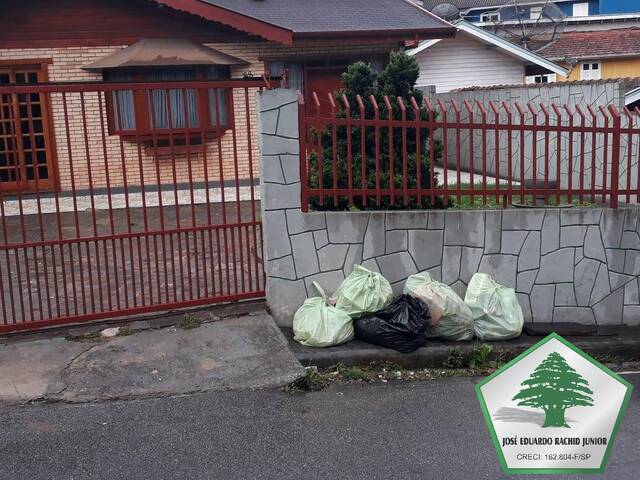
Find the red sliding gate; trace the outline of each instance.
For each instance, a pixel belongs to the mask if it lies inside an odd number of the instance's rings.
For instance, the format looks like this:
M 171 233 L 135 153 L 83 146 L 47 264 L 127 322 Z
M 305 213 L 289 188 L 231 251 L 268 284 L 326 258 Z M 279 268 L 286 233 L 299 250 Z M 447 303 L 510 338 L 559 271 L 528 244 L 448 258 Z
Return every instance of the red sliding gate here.
M 259 215 L 257 135 L 254 128 L 256 92 L 269 84 L 263 79 L 142 83 L 22 84 L 0 78 L 0 332 L 27 330 L 46 326 L 264 296 L 265 279 L 262 262 L 262 229 Z

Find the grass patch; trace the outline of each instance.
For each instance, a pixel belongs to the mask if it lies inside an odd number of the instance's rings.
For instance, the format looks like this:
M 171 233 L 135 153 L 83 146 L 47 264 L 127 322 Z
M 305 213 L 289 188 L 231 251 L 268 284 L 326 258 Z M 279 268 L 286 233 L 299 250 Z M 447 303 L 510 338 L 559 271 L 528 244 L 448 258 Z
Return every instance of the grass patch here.
M 124 337 L 129 336 L 135 333 L 128 325 L 120 327 L 116 337 Z
M 101 335 L 101 331 L 97 331 L 81 335 L 67 335 L 64 339 L 68 341 L 79 342 L 93 342 L 97 343 L 101 342 L 105 342 L 107 339 Z
M 491 346 L 481 345 L 468 354 L 463 354 L 459 349 L 452 349 L 448 359 L 442 367 L 414 368 L 416 369 L 405 368 L 392 362 L 372 362 L 365 366 L 350 366 L 340 363 L 328 368 L 307 367 L 305 376 L 284 388 L 287 393 L 296 393 L 322 390 L 334 384 L 403 382 L 431 380 L 445 378 L 485 375 L 493 371 L 505 362 L 500 353 L 496 354 Z
M 482 184 L 473 184 L 473 188 L 477 192 L 473 195 L 461 195 L 460 200 L 457 199 L 457 195 L 449 195 L 449 208 L 472 209 L 493 209 L 502 208 L 504 204 L 504 198 L 509 186 L 502 183 L 497 189 L 495 185 L 487 185 L 487 192 L 485 197 L 483 197 Z M 560 195 L 559 202 L 556 193 L 550 192 L 547 198 L 547 206 L 570 205 L 581 208 L 590 208 L 597 207 L 597 204 L 585 200 L 581 201 L 574 194 L 571 199 L 566 195 Z M 524 195 L 514 194 L 511 198 L 507 198 L 507 207 L 516 204 L 530 206 L 535 206 L 535 199 L 533 195 Z M 464 190 L 468 190 L 472 189 L 472 185 L 469 183 L 460 184 L 460 189 Z M 517 191 L 520 185 L 513 185 L 513 191 Z
M 188 330 L 198 328 L 202 325 L 203 321 L 202 319 L 192 314 L 186 314 L 177 322 L 176 327 L 184 330 Z

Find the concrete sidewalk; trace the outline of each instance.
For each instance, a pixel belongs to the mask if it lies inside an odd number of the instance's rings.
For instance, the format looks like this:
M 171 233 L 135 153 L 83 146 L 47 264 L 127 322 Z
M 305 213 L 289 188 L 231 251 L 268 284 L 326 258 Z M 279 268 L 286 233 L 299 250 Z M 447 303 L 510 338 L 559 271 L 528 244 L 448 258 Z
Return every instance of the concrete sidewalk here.
M 0 403 L 21 403 L 38 400 L 76 402 L 175 395 L 214 390 L 272 388 L 288 384 L 303 375 L 304 371 L 289 349 L 285 339 L 271 317 L 266 312 L 205 323 L 197 328 L 187 330 L 171 327 L 143 331 L 110 339 L 90 338 L 83 341 L 73 341 L 60 337 L 31 340 L 8 341 L 0 347 Z
M 442 367 L 447 360 L 452 349 L 456 349 L 463 354 L 471 353 L 475 348 L 484 343 L 492 345 L 494 354 L 502 354 L 509 358 L 516 356 L 544 338 L 544 336 L 523 335 L 513 340 L 497 342 L 484 342 L 477 340 L 466 342 L 456 342 L 433 339 L 427 341 L 426 345 L 409 354 L 405 354 L 357 340 L 345 344 L 327 348 L 315 348 L 303 346 L 293 340 L 293 331 L 289 328 L 281 328 L 293 353 L 303 366 L 329 367 L 339 363 L 363 366 L 375 361 L 385 361 L 392 362 L 407 368 Z M 598 333 L 593 335 L 576 336 L 566 335 L 565 338 L 587 353 L 598 358 L 617 358 L 625 360 L 640 360 L 640 327 L 615 327 L 598 327 Z

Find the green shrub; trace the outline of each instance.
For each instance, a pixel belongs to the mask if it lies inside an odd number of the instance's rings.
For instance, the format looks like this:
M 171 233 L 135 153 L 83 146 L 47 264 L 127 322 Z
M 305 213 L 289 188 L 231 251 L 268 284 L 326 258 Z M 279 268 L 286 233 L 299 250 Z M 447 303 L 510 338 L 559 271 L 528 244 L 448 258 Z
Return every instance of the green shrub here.
M 442 208 L 444 202 L 437 196 L 434 206 L 430 205 L 428 196 L 424 197 L 420 207 L 417 196 L 410 197 L 408 204 L 403 204 L 402 187 L 428 189 L 437 184 L 437 175 L 431 175 L 430 167 L 431 149 L 436 158 L 440 156 L 442 148 L 439 141 L 430 142 L 428 128 L 367 126 L 363 129 L 357 125 L 338 125 L 333 132 L 331 126 L 321 131 L 312 131 L 309 140 L 316 145 L 320 143 L 322 159 L 318 158 L 318 150 L 309 153 L 309 187 L 320 188 L 320 170 L 322 170 L 322 188 L 366 188 L 395 189 L 395 202 L 387 195 L 381 197 L 379 206 L 375 195 L 363 200 L 358 196 L 353 197 L 355 208 L 370 209 Z M 345 86 L 343 90 L 336 92 L 337 118 L 360 118 L 357 95 L 364 100 L 366 119 L 374 119 L 374 104 L 369 100 L 372 95 L 379 106 L 379 120 L 402 119 L 402 112 L 398 102 L 399 96 L 406 107 L 406 120 L 416 120 L 416 116 L 425 121 L 429 119 L 429 113 L 423 103 L 423 93 L 414 87 L 420 71 L 414 58 L 402 53 L 392 53 L 388 64 L 381 74 L 374 73 L 369 63 L 357 62 L 349 66 L 342 78 Z M 316 197 L 310 200 L 311 208 L 317 210 L 346 210 L 350 208 L 347 196 L 339 196 L 336 204 L 332 196 L 325 196 L 323 206 Z M 386 107 L 384 100 L 385 95 L 389 97 L 392 107 L 390 112 Z M 344 94 L 351 108 L 349 113 L 341 100 Z M 420 107 L 417 113 L 410 102 L 412 96 Z M 403 159 L 406 154 L 406 178 L 403 169 Z M 419 175 L 417 162 L 418 151 L 420 160 Z M 337 161 L 334 166 L 334 153 Z M 391 177 L 391 165 L 394 171 Z

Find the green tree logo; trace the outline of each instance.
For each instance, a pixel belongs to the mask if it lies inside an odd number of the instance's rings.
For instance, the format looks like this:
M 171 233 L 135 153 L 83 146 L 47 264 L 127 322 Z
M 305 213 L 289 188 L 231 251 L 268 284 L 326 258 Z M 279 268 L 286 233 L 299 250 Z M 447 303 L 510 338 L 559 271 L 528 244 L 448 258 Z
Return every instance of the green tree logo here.
M 545 419 L 543 427 L 565 427 L 570 428 L 565 419 L 565 410 L 571 407 L 580 406 L 593 406 L 593 400 L 589 395 L 593 393 L 588 387 L 588 381 L 575 371 L 560 354 L 553 352 L 548 355 L 536 368 L 529 378 L 520 384 L 524 387 L 512 400 L 519 400 L 518 405 L 543 409 L 545 413 Z

